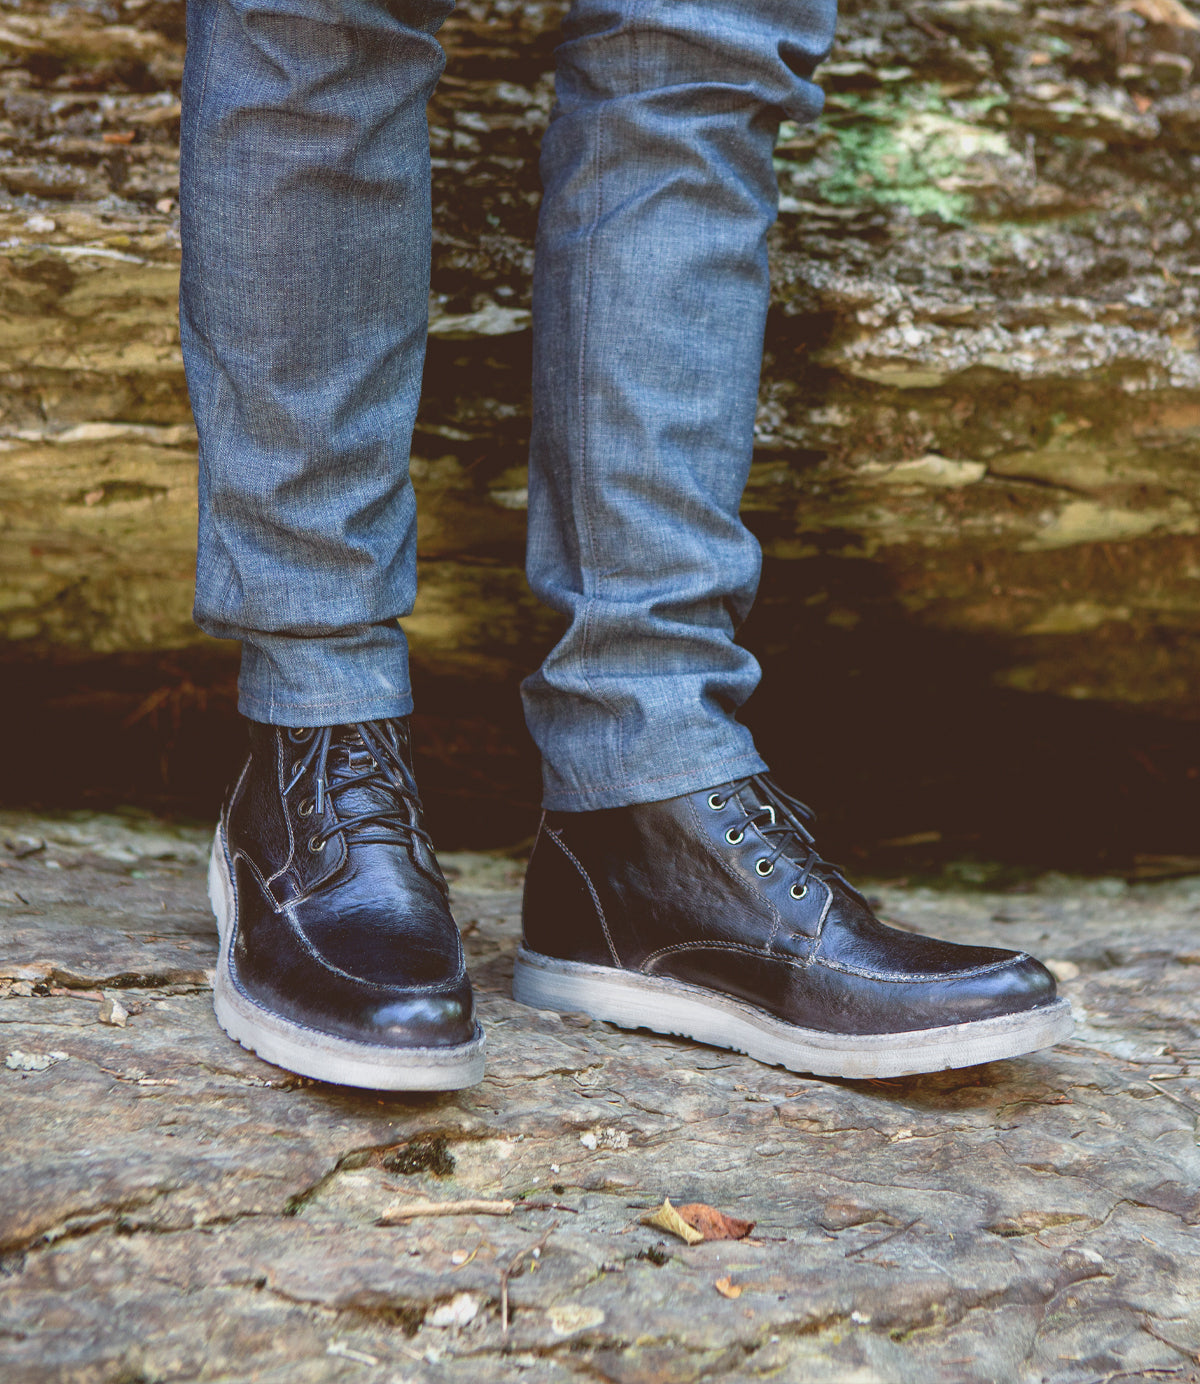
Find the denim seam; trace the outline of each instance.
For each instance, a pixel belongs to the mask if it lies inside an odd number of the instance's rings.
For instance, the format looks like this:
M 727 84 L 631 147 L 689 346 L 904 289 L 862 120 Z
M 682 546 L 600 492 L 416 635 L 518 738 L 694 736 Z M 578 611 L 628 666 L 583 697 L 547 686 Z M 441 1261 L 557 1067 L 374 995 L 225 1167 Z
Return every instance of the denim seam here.
M 681 777 L 683 771 L 676 771 L 670 774 L 631 780 L 626 780 L 608 785 L 605 791 L 620 791 L 663 782 Z M 573 800 L 587 799 L 595 795 L 595 790 L 585 791 L 565 791 L 555 796 Z M 735 758 L 728 758 L 716 762 L 714 768 L 743 764 L 748 760 L 749 756 L 740 756 Z
M 316 702 L 276 701 L 273 694 L 266 700 L 252 693 L 244 697 L 246 701 L 261 706 L 270 712 L 279 709 L 293 711 L 321 710 L 325 707 L 343 705 L 348 701 L 368 700 L 361 695 L 354 697 L 342 697 Z M 273 673 L 269 669 L 268 676 L 273 685 Z
M 204 427 L 198 430 L 200 439 L 210 435 L 216 407 L 217 382 L 224 376 L 213 345 L 208 307 L 207 274 L 201 274 L 201 287 L 199 293 L 199 302 L 204 324 L 204 346 L 209 357 L 213 383 L 210 389 Z M 216 32 L 221 19 L 221 11 L 219 7 L 214 10 L 213 20 L 208 35 L 208 46 L 197 104 L 195 124 L 198 128 L 206 97 L 216 45 Z M 214 522 L 213 532 L 226 556 L 228 566 L 226 584 L 217 605 L 218 610 L 228 609 L 228 597 L 235 584 L 236 568 L 228 547 L 220 537 L 218 528 Z
M 576 506 L 582 510 L 583 530 L 587 540 L 588 558 L 586 567 L 581 565 L 581 589 L 584 605 L 580 645 L 580 674 L 590 693 L 608 712 L 615 728 L 618 773 L 625 774 L 625 763 L 622 719 L 619 710 L 594 684 L 587 671 L 592 639 L 592 603 L 600 598 L 601 574 L 590 503 L 588 455 L 589 436 L 586 386 L 589 330 L 594 276 L 594 243 L 604 212 L 604 179 L 605 118 L 603 110 L 597 116 L 595 131 L 595 200 L 593 218 L 587 234 L 580 328 L 580 341 L 577 372 L 577 405 L 579 412 L 579 445 L 578 466 L 580 501 Z M 592 575 L 591 591 L 587 589 L 586 574 L 589 570 Z

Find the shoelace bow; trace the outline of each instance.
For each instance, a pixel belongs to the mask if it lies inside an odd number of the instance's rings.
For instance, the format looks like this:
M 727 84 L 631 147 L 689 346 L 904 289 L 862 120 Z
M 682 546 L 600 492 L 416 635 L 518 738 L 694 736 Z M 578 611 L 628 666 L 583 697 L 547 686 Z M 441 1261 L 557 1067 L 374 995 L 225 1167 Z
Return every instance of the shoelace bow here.
M 309 842 L 313 851 L 320 849 L 329 838 L 358 829 L 354 839 L 359 843 L 407 844 L 419 839 L 432 851 L 432 840 L 419 822 L 422 807 L 412 771 L 379 723 L 367 722 L 350 725 L 350 736 L 340 726 L 290 730 L 286 733 L 291 744 L 308 746 L 292 767 L 292 775 L 284 790 L 285 796 L 310 772 L 314 775 L 315 789 L 310 811 L 323 818 L 327 800 L 332 806 L 335 821 Z M 369 784 L 387 787 L 391 802 L 344 818 L 338 815 L 337 798 L 348 789 Z M 344 749 L 346 757 L 345 772 L 335 764 L 332 780 L 329 771 L 331 752 Z M 360 748 L 369 755 L 369 762 L 358 772 L 353 772 L 353 753 Z M 380 829 L 374 834 L 360 830 L 370 823 Z M 344 733 L 335 741 L 336 731 Z
M 835 880 L 853 894 L 858 894 L 845 878 L 840 867 L 824 859 L 816 849 L 811 827 L 815 826 L 816 814 L 808 805 L 779 789 L 767 775 L 755 774 L 722 786 L 713 796 L 727 800 L 736 798 L 747 813 L 747 825 L 755 827 L 772 849 L 757 865 L 760 874 L 770 875 L 781 856 L 800 867 L 801 875 L 792 887 L 801 895 L 806 891 L 810 877 L 815 873 L 828 880 Z

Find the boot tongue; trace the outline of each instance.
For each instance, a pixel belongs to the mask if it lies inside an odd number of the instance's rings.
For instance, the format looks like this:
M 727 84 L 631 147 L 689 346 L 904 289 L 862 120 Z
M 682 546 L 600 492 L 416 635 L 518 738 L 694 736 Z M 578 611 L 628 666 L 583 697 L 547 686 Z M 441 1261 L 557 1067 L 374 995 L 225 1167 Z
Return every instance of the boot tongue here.
M 371 766 L 374 757 L 363 738 L 362 734 L 354 724 L 336 728 L 331 739 L 331 746 L 343 749 L 348 758 L 349 765 L 355 773 L 362 772 Z M 407 734 L 404 728 L 394 721 L 371 723 L 371 730 L 411 769 L 411 761 Z
M 396 767 L 380 761 L 373 753 L 356 727 L 352 725 L 339 728 L 332 737 L 325 774 L 336 804 L 336 815 L 342 821 L 368 813 L 387 814 L 382 820 L 364 822 L 348 828 L 347 839 L 394 839 L 409 848 L 415 862 L 441 886 L 445 887 L 444 877 L 434 855 L 420 835 L 411 835 L 398 825 L 404 823 L 413 828 L 421 828 L 420 815 L 416 799 L 402 787 Z M 393 722 L 371 723 L 370 728 L 407 767 L 410 763 L 408 740 L 404 728 Z M 360 783 L 346 783 L 362 776 Z
M 759 797 L 764 796 L 757 793 L 752 786 L 746 786 L 733 796 L 748 817 L 763 817 L 767 825 L 774 825 L 779 819 L 779 815 L 775 807 L 768 802 L 760 802 Z
M 742 786 L 733 796 L 748 818 L 754 818 L 765 839 L 773 845 L 783 842 L 782 856 L 801 866 L 806 865 L 811 856 L 811 868 L 818 874 L 824 869 L 837 870 L 820 857 L 808 827 L 784 805 L 776 805 L 768 800 L 768 794 L 751 782 Z
M 415 821 L 415 806 L 392 782 L 388 769 L 379 763 L 356 729 L 349 725 L 337 731 L 333 737 L 326 766 L 326 776 L 329 788 L 335 790 L 338 817 L 344 819 L 371 811 L 384 810 L 409 822 Z M 361 782 L 343 787 L 345 781 L 366 775 Z

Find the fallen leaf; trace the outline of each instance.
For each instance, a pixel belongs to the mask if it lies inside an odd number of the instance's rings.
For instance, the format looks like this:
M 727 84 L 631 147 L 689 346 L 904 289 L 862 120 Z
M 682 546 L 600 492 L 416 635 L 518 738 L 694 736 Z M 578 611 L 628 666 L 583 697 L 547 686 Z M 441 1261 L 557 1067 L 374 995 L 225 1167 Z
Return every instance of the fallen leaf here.
M 641 1223 L 671 1233 L 689 1245 L 698 1244 L 705 1239 L 704 1234 L 686 1221 L 672 1205 L 668 1197 L 657 1210 L 641 1217 Z
M 741 1296 L 742 1287 L 733 1284 L 729 1276 L 725 1276 L 715 1281 L 714 1286 L 721 1295 L 728 1299 L 736 1299 Z
M 102 141 L 109 144 L 124 145 L 130 144 L 134 141 L 136 132 L 131 130 L 129 131 L 110 132 L 102 134 Z
M 683 1204 L 677 1209 L 680 1217 L 707 1241 L 744 1239 L 757 1223 L 731 1217 L 704 1203 Z

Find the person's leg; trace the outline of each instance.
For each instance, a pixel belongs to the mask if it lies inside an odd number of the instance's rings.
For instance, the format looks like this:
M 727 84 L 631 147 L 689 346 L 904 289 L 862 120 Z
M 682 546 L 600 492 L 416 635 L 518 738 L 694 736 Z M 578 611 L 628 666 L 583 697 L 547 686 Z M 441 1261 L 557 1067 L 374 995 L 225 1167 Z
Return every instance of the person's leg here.
M 195 619 L 207 633 L 244 642 L 239 707 L 248 718 L 285 726 L 308 726 L 407 714 L 411 709 L 405 640 L 395 618 L 410 612 L 415 592 L 416 511 L 407 462 L 425 351 L 431 230 L 430 168 L 425 106 L 445 62 L 435 34 L 452 0 L 412 0 L 392 5 L 365 0 L 190 0 L 181 156 L 182 279 L 180 332 L 200 441 L 200 512 Z
M 530 470 L 528 572 L 535 593 L 570 621 L 567 633 L 523 689 L 528 723 L 543 757 L 547 808 L 578 811 L 658 799 L 764 768 L 748 732 L 733 718 L 759 681 L 758 664 L 733 638 L 757 590 L 761 554 L 737 512 L 750 464 L 769 284 L 766 239 L 778 202 L 772 154 L 780 119 L 813 119 L 823 99 L 810 77 L 832 42 L 836 0 L 575 0 L 558 56 L 556 108 L 541 152 L 544 190 L 534 277 L 534 418 Z
M 359 1086 L 400 1089 L 461 1087 L 483 1077 L 483 1044 L 445 884 L 421 820 L 405 718 L 411 709 L 405 643 L 395 617 L 409 612 L 415 591 L 415 513 L 407 462 L 425 347 L 431 231 L 426 102 L 443 66 L 435 34 L 451 0 L 191 0 L 183 101 L 181 330 L 189 384 L 200 437 L 200 515 L 196 618 L 208 633 L 244 642 L 239 706 L 250 722 L 250 755 L 224 806 L 214 845 L 209 887 L 222 941 L 213 1002 L 225 1031 L 268 1060 L 308 1076 Z
M 544 757 L 546 809 L 528 870 L 514 994 L 525 1003 L 694 1037 L 802 1071 L 845 1076 L 886 1076 L 989 1061 L 1050 1044 L 1070 1031 L 1070 1013 L 1047 970 L 1030 957 L 992 948 L 958 946 L 884 927 L 842 874 L 816 853 L 808 809 L 775 786 L 735 713 L 756 685 L 759 668 L 733 637 L 755 594 L 760 553 L 737 513 L 750 462 L 768 284 L 765 237 L 777 207 L 772 152 L 779 117 L 811 118 L 821 101 L 809 77 L 832 40 L 834 0 L 575 0 L 557 73 L 559 102 L 542 155 L 546 189 L 535 268 L 535 423 L 531 458 L 529 574 L 535 590 L 570 621 L 566 635 L 525 687 L 527 719 Z

